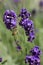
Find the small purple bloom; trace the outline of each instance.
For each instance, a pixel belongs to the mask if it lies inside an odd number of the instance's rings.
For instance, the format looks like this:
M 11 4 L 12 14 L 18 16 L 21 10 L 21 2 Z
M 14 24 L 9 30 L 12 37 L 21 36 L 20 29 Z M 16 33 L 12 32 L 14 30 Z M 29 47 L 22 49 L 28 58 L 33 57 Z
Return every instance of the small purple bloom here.
M 40 58 L 35 56 L 30 55 L 32 56 L 27 55 L 25 59 L 25 63 L 29 63 L 29 65 L 40 65 Z
M 39 57 L 35 57 L 35 63 L 33 64 L 37 65 L 40 65 L 40 58 Z
M 40 1 L 39 4 L 40 7 L 43 7 L 43 1 Z
M 21 46 L 20 45 L 16 45 L 18 46 L 16 47 L 19 52 L 21 50 Z
M 2 58 L 0 58 L 0 62 L 2 62 Z
M 34 26 L 33 28 L 33 21 L 28 19 L 28 21 L 26 18 L 26 24 L 24 28 L 26 32 L 27 30 L 29 33 L 32 29 L 33 31 Z
M 17 17 L 16 13 L 12 10 L 6 10 L 3 16 L 3 20 L 7 28 L 10 29 L 14 28 L 16 25 L 16 17 Z
M 19 21 L 19 26 L 20 24 L 23 28 L 24 26 L 24 29 L 28 31 L 32 28 L 33 28 L 32 24 L 33 26 L 33 21 L 28 19 L 29 18 L 24 18 L 26 19 L 21 19 L 20 23 Z
M 34 31 L 30 31 L 28 41 L 32 42 L 35 38 L 35 34 Z
M 41 52 L 38 46 L 36 46 L 30 50 L 30 53 L 32 53 L 32 55 L 39 56 Z
M 24 18 L 29 18 L 31 15 L 27 10 L 26 8 L 22 8 L 20 12 L 19 17 Z
M 28 18 L 24 18 L 26 19 L 21 19 L 21 22 L 20 20 L 19 25 L 23 27 L 27 36 L 28 36 L 28 41 L 32 42 L 35 38 L 34 26 L 33 21 Z
M 30 50 L 30 53 L 32 53 L 32 55 L 26 55 L 25 59 L 25 63 L 29 63 L 29 65 L 40 65 L 40 57 L 38 55 L 39 52 L 38 51 L 40 50 L 38 46 L 34 46 L 36 47 L 32 48 L 32 50 Z
M 25 59 L 25 63 L 31 62 L 31 60 L 32 56 L 27 55 Z M 33 58 L 33 60 L 34 60 L 34 59 Z
M 22 0 L 14 0 L 15 3 L 18 3 Z

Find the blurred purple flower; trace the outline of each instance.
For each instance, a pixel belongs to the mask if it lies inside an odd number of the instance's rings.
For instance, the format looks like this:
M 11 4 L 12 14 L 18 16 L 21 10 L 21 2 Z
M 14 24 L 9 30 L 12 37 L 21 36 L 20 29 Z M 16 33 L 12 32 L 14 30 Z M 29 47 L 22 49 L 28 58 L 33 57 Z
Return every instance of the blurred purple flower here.
M 7 28 L 10 29 L 14 28 L 16 25 L 16 17 L 17 17 L 16 13 L 12 10 L 6 10 L 3 16 L 3 20 Z
M 42 0 L 39 2 L 39 6 L 42 7 L 43 7 L 43 1 Z
M 30 55 L 32 56 L 27 55 L 25 59 L 25 63 L 29 63 L 29 65 L 40 65 L 40 58 L 35 56 Z
M 16 3 L 20 2 L 20 0 L 14 0 L 15 4 Z
M 0 62 L 2 62 L 2 58 L 0 58 Z
M 19 45 L 17 45 L 16 49 L 17 47 L 17 51 L 20 51 L 21 50 L 21 46 Z
M 32 53 L 32 55 L 39 56 L 41 52 L 38 46 L 36 46 L 30 50 L 30 53 Z
M 25 62 L 26 63 L 30 62 L 32 57 L 33 56 L 26 55 Z
M 35 33 L 33 29 L 32 29 L 29 34 L 28 41 L 32 42 L 35 38 Z
M 23 27 L 27 36 L 28 36 L 28 41 L 32 42 L 35 38 L 34 26 L 33 21 L 28 18 L 24 18 L 26 19 L 21 19 L 21 22 L 20 20 L 19 25 Z
M 27 11 L 27 9 L 26 8 L 22 8 L 20 12 L 19 17 L 21 17 L 21 19 L 19 23 L 19 25 L 23 27 L 27 36 L 28 36 L 28 41 L 32 42 L 35 38 L 34 30 L 35 32 L 34 27 L 33 21 L 28 18 L 32 15 Z M 32 31 L 34 32 L 31 32 Z
M 24 18 L 29 18 L 31 15 L 27 10 L 26 8 L 22 8 L 20 12 L 19 17 Z

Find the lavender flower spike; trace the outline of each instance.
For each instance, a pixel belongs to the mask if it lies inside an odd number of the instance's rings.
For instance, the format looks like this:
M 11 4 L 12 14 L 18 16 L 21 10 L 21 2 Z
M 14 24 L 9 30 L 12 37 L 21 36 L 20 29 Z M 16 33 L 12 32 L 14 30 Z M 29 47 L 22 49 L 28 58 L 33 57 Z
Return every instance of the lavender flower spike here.
M 28 41 L 32 42 L 35 38 L 34 26 L 33 21 L 28 18 L 23 19 L 25 18 L 21 19 L 21 22 L 20 20 L 19 25 L 23 27 L 27 36 L 28 36 Z
M 16 17 L 17 17 L 16 13 L 12 10 L 6 10 L 3 16 L 3 20 L 7 28 L 10 29 L 14 28 L 16 25 Z
M 29 36 L 28 41 L 32 42 L 35 38 L 35 34 L 34 31 L 31 31 L 29 34 Z
M 29 18 L 31 15 L 27 10 L 26 8 L 22 8 L 20 12 L 19 17 L 24 18 Z
M 41 52 L 38 46 L 36 46 L 30 50 L 30 53 L 32 53 L 32 55 L 39 56 Z
M 29 55 L 31 56 L 27 55 L 25 59 L 25 63 L 29 63 L 29 65 L 40 65 L 40 58 L 35 56 Z

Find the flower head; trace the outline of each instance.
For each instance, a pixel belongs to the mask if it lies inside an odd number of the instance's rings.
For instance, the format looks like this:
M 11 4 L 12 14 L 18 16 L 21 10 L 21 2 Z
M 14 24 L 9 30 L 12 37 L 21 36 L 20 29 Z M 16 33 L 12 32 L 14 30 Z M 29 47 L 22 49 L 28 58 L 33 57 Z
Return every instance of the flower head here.
M 14 2 L 18 4 L 21 0 L 14 0 Z
M 30 53 L 32 53 L 32 55 L 39 56 L 41 51 L 40 50 L 38 46 L 34 46 L 36 47 L 32 48 L 32 50 L 30 50 Z
M 30 31 L 28 39 L 28 41 L 32 42 L 35 38 L 35 34 L 34 31 Z
M 23 18 L 27 18 L 31 16 L 31 15 L 27 10 L 26 8 L 22 8 L 20 12 L 19 17 Z
M 21 50 L 21 46 L 20 45 L 16 45 L 18 46 L 16 47 L 19 52 Z
M 30 55 L 32 56 L 27 55 L 25 59 L 25 63 L 29 63 L 29 65 L 40 65 L 40 58 L 35 56 Z
M 27 63 L 32 61 L 30 60 L 35 60 L 31 58 L 33 57 L 29 55 L 26 55 L 25 62 Z
M 0 62 L 2 62 L 2 58 L 0 58 Z
M 39 4 L 40 7 L 43 7 L 43 1 L 40 1 Z
M 21 22 L 20 20 L 19 25 L 23 27 L 27 36 L 28 36 L 28 41 L 32 42 L 35 38 L 34 26 L 33 21 L 28 18 L 24 18 L 26 19 L 21 19 Z
M 3 20 L 7 28 L 10 29 L 14 28 L 16 25 L 16 17 L 17 17 L 16 13 L 12 10 L 6 10 L 3 16 Z

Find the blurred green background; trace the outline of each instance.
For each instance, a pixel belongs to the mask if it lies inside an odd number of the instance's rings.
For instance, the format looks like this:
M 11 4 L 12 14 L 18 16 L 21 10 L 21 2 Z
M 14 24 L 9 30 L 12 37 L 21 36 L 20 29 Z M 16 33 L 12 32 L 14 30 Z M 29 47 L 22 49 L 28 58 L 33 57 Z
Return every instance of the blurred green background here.
M 40 55 L 41 61 L 41 65 L 43 65 L 43 11 L 39 6 L 39 4 L 40 0 L 20 0 L 20 2 L 16 2 L 16 4 L 14 0 L 0 0 L 0 57 L 2 57 L 2 62 L 6 60 L 7 60 L 5 63 L 1 64 L 1 61 L 0 64 L 1 65 L 26 65 L 24 61 L 26 53 L 26 47 L 27 49 L 27 54 L 29 54 L 29 50 L 35 46 L 36 45 L 38 45 L 40 48 L 42 52 L 41 57 Z M 14 10 L 17 14 L 18 15 L 20 11 L 21 8 L 26 8 L 29 12 L 33 13 L 31 12 L 35 9 L 36 12 L 34 16 L 33 15 L 29 18 L 33 20 L 34 24 L 35 31 L 36 37 L 34 41 L 32 43 L 27 41 L 27 37 L 26 37 L 24 29 L 21 29 L 23 28 L 18 25 L 17 28 L 18 32 L 19 33 L 14 36 L 12 36 L 12 32 L 6 28 L 4 23 L 3 22 L 3 16 L 4 12 L 8 9 L 10 9 Z M 21 51 L 19 52 L 17 51 L 15 43 L 15 38 L 16 36 L 16 40 L 20 42 L 19 43 L 22 48 L 22 53 Z M 17 24 L 19 22 L 19 18 L 18 17 Z M 42 11 L 41 12 L 41 10 L 42 10 Z

